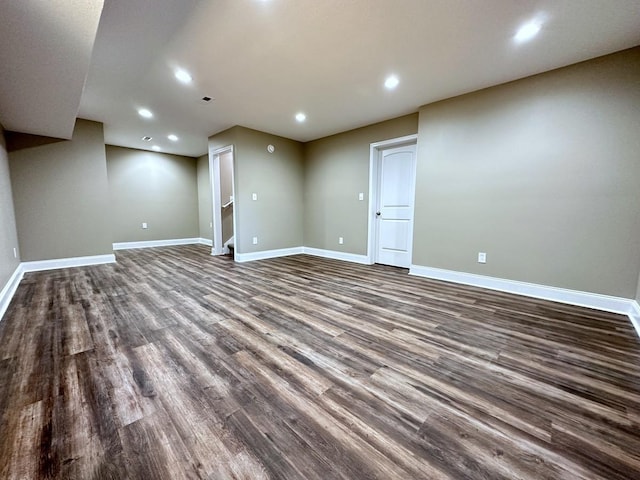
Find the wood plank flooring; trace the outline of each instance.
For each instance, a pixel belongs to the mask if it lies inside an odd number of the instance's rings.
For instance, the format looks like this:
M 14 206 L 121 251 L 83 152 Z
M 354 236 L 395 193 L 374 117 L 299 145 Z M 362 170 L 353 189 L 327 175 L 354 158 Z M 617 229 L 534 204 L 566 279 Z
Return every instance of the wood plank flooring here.
M 0 326 L 0 479 L 559 479 L 582 480 L 640 479 L 640 343 L 627 317 L 407 276 L 406 270 L 382 266 L 363 266 L 305 256 L 298 256 L 241 264 L 208 255 L 208 247 L 186 246 L 117 252 L 118 264 L 26 274 Z

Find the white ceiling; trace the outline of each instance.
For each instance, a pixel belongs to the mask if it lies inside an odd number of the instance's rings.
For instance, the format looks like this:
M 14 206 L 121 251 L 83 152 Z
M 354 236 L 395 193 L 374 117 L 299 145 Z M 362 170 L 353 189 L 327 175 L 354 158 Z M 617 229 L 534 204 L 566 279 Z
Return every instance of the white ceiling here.
M 154 143 L 167 152 L 196 156 L 206 153 L 207 137 L 236 124 L 302 141 L 307 141 L 415 111 L 421 105 L 610 53 L 640 44 L 640 0 L 248 0 L 106 0 L 79 109 L 73 116 L 104 122 L 107 144 L 149 149 Z M 58 125 L 73 121 L 69 110 L 78 103 L 52 92 L 64 92 L 67 84 L 85 80 L 79 69 L 68 68 L 76 57 L 56 54 L 54 63 L 26 54 L 23 60 L 45 74 L 52 63 L 69 72 L 47 80 L 46 94 L 56 98 L 31 111 L 11 103 L 13 84 L 1 77 L 0 122 L 13 130 L 13 117 L 44 117 L 52 135 Z M 45 47 L 71 36 L 69 31 L 53 32 L 27 20 L 28 45 Z M 535 18 L 544 22 L 539 36 L 527 44 L 516 44 L 512 37 L 521 24 Z M 3 71 L 6 51 L 25 41 L 25 31 L 13 29 L 9 43 L 0 37 Z M 22 23 L 25 19 L 7 5 L 26 1 L 4 1 L 0 5 L 1 28 L 13 23 L 5 11 Z M 194 78 L 192 85 L 181 85 L 172 75 L 176 66 L 188 70 Z M 383 81 L 392 72 L 401 79 L 395 91 L 385 91 Z M 151 120 L 143 120 L 135 111 L 144 105 L 155 113 Z M 300 125 L 293 117 L 299 110 L 307 114 L 307 121 Z M 40 126 L 32 131 L 22 122 L 18 131 L 45 134 Z M 168 133 L 176 133 L 181 139 L 174 143 L 165 138 Z M 66 1 L 69 14 L 81 2 Z M 146 134 L 155 138 L 149 143 L 140 140 Z M 205 95 L 215 98 L 208 104 L 200 99 Z
M 0 0 L 0 123 L 9 130 L 61 138 L 71 138 L 86 76 L 88 71 L 103 4 L 103 0 Z

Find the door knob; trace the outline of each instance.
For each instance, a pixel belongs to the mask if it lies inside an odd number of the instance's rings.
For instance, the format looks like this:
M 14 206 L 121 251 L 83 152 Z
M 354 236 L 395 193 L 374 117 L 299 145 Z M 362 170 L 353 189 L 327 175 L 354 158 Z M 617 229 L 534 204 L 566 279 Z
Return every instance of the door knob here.
M 380 210 L 379 212 L 378 210 L 376 213 L 376 216 L 380 216 L 381 214 Z

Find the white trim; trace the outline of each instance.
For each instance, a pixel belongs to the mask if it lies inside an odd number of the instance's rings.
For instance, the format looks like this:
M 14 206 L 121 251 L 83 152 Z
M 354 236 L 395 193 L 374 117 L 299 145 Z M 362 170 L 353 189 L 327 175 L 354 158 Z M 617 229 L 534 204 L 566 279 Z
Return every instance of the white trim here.
M 212 240 L 204 238 L 199 238 L 198 241 L 198 243 L 203 245 L 212 246 L 213 244 Z
M 303 253 L 303 247 L 294 247 L 290 248 L 286 248 L 246 253 L 239 253 L 236 251 L 234 258 L 236 262 L 240 262 L 240 263 L 258 260 L 274 258 L 294 255 L 298 255 Z
M 370 144 L 370 148 L 382 149 L 378 147 L 388 148 L 392 146 L 401 146 L 407 144 L 416 143 L 418 138 L 418 133 L 401 137 L 385 140 L 373 143 Z
M 369 189 L 368 193 L 369 199 L 367 222 L 367 229 L 368 233 L 367 244 L 367 256 L 369 263 L 373 264 L 375 260 L 375 255 L 374 251 L 375 245 L 376 226 L 375 217 L 377 198 L 375 193 L 377 189 L 378 167 L 378 160 L 379 152 L 375 146 L 371 143 L 370 148 L 369 184 Z
M 338 260 L 346 261 L 356 263 L 368 265 L 372 264 L 372 263 L 367 255 L 362 255 L 336 251 L 320 249 L 308 247 L 303 247 L 302 253 L 314 256 Z
M 221 206 L 220 191 L 220 156 L 223 150 L 219 149 L 209 153 L 209 171 L 211 196 L 212 222 L 213 227 L 212 236 L 213 241 L 212 246 L 211 255 L 219 255 L 223 252 L 221 248 L 222 236 Z
M 331 259 L 339 260 L 362 264 L 371 264 L 367 256 L 343 252 L 306 247 L 293 247 L 289 248 L 262 251 L 249 253 L 235 253 L 235 261 L 242 263 L 251 261 L 288 256 L 295 255 L 304 254 Z
M 239 223 L 238 216 L 238 202 L 236 196 L 236 192 L 239 191 L 236 187 L 236 166 L 235 151 L 233 145 L 231 145 L 230 149 L 232 156 L 232 184 L 233 208 L 232 215 L 233 227 L 232 236 L 234 247 L 234 258 L 235 254 L 236 237 L 239 230 L 238 227 Z M 227 245 L 225 249 L 226 250 L 225 254 L 231 253 Z
M 116 259 L 114 254 L 107 254 L 105 255 L 101 255 L 89 256 L 66 258 L 47 260 L 24 262 L 21 265 L 24 272 L 31 272 L 76 267 L 115 263 Z
M 417 145 L 418 133 L 377 142 L 370 143 L 369 187 L 369 199 L 367 225 L 368 236 L 367 245 L 367 264 L 371 264 L 375 263 L 375 248 L 376 228 L 375 215 L 377 204 L 379 157 L 381 151 L 388 148 L 398 147 L 409 144 L 416 144 L 416 155 L 414 161 L 414 183 L 413 187 L 414 205 L 414 215 L 412 215 L 412 220 L 411 231 L 413 231 L 413 218 L 415 215 L 415 190 L 417 178 L 417 173 L 418 151 Z M 410 251 L 412 252 L 413 235 L 411 233 L 410 240 Z
M 206 244 L 206 239 L 196 238 L 169 239 L 163 240 L 140 241 L 128 242 L 121 242 L 113 243 L 113 250 L 135 249 L 146 248 L 181 245 L 198 244 L 202 243 Z
M 461 272 L 416 265 L 412 265 L 408 274 L 412 275 L 489 289 L 568 304 L 628 315 L 631 319 L 635 301 L 629 299 L 542 285 Z
M 17 268 L 11 276 L 6 284 L 0 292 L 0 321 L 1 321 L 23 277 L 24 270 L 22 264 L 18 264 Z
M 632 300 L 631 303 L 631 308 L 628 314 L 630 320 L 633 325 L 638 336 L 640 337 L 640 305 L 638 301 Z

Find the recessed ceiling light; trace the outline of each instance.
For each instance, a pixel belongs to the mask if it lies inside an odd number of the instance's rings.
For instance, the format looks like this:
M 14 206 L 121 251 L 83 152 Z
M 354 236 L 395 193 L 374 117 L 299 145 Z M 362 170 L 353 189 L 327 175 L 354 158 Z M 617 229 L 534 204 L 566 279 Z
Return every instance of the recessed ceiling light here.
M 147 141 L 147 142 L 152 140 L 152 137 L 150 136 L 143 136 L 142 139 L 143 141 Z
M 518 30 L 514 37 L 514 40 L 519 43 L 525 42 L 532 39 L 538 34 L 541 28 L 541 25 L 539 21 L 531 21 L 521 26 Z
M 182 83 L 187 84 L 192 82 L 192 76 L 185 70 L 181 69 L 177 69 L 174 73 L 176 79 Z
M 178 137 L 174 134 L 170 134 L 166 137 L 170 140 L 174 142 L 178 140 Z
M 386 88 L 390 90 L 394 89 L 398 86 L 399 82 L 398 76 L 392 75 L 388 77 L 387 78 L 384 84 Z
M 301 112 L 296 114 L 295 119 L 299 122 L 304 122 L 306 119 L 306 115 L 303 113 Z
M 146 118 L 151 118 L 153 117 L 153 113 L 149 110 L 145 108 L 142 108 L 138 109 L 138 114 L 143 117 Z
M 155 151 L 159 151 L 161 150 L 159 146 L 155 145 L 154 145 L 150 148 L 153 148 L 151 149 Z

